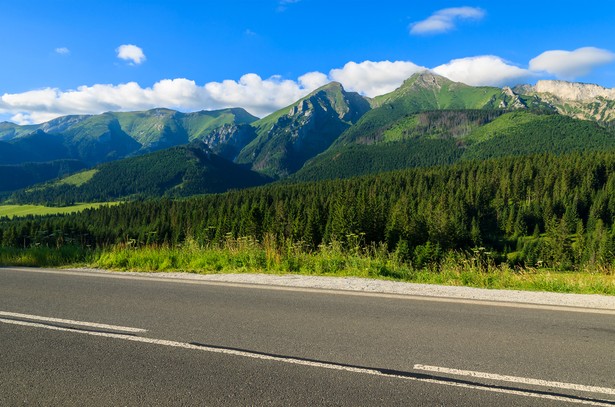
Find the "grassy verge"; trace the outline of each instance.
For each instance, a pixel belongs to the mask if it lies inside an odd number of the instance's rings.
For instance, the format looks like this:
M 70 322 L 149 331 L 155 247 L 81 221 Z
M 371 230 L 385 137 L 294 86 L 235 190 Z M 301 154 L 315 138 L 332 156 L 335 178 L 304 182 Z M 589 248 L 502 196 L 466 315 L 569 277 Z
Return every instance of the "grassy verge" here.
M 97 208 L 104 205 L 117 205 L 119 202 L 106 202 L 102 203 L 85 203 L 62 207 L 51 207 L 39 205 L 0 205 L 0 217 L 6 216 L 10 218 L 31 215 L 43 215 L 64 214 L 77 212 L 91 208 Z
M 46 247 L 34 247 L 25 249 L 0 247 L 0 266 L 46 267 L 53 267 L 76 266 L 88 264 L 95 259 L 97 252 L 73 246 L 64 246 L 57 249 L 53 249 Z
M 563 272 L 537 268 L 513 269 L 506 264 L 496 265 L 490 262 L 478 260 L 470 254 L 458 253 L 449 253 L 438 263 L 422 268 L 415 268 L 401 261 L 381 247 L 357 250 L 344 249 L 337 245 L 321 246 L 317 251 L 309 251 L 297 244 L 280 247 L 270 241 L 259 244 L 247 239 L 228 240 L 224 245 L 203 247 L 190 243 L 180 247 L 134 247 L 118 246 L 104 250 L 93 250 L 65 247 L 56 250 L 42 247 L 26 249 L 14 249 L 0 248 L 0 265 L 37 266 L 44 267 L 85 266 L 119 270 L 165 272 L 179 271 L 205 274 L 214 273 L 259 273 L 365 277 L 421 283 L 500 289 L 615 295 L 615 275 L 612 269 L 603 269 Z

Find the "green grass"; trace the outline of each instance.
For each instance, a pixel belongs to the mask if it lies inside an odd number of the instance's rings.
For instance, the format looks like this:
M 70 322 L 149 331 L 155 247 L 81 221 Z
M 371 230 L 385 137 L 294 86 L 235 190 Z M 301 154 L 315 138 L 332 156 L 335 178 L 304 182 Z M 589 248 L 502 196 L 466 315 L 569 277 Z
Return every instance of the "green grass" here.
M 57 181 L 53 185 L 72 185 L 78 187 L 84 184 L 90 180 L 100 170 L 94 169 L 91 170 L 83 171 L 67 177 Z
M 73 246 L 64 246 L 57 249 L 39 246 L 24 249 L 0 247 L 0 266 L 42 267 L 80 266 L 87 264 L 93 260 L 96 255 L 95 251 Z
M 0 205 L 0 217 L 6 216 L 10 218 L 27 216 L 30 215 L 45 215 L 62 214 L 78 212 L 90 208 L 97 208 L 104 205 L 115 205 L 119 202 L 102 202 L 100 203 L 86 203 L 63 207 L 52 207 L 37 205 Z
M 179 248 L 119 248 L 101 253 L 92 266 L 120 270 L 162 272 L 178 271 L 204 274 L 219 273 L 252 273 L 293 274 L 327 276 L 347 276 L 393 280 L 418 283 L 498 289 L 615 295 L 615 275 L 612 271 L 592 270 L 569 272 L 560 272 L 544 269 L 514 269 L 505 264 L 478 264 L 469 254 L 451 253 L 440 264 L 418 269 L 400 261 L 382 247 L 376 247 L 363 251 L 349 252 L 336 245 L 321 246 L 316 252 L 306 252 L 298 244 L 284 249 L 272 247 L 262 247 L 248 240 L 240 240 L 224 247 L 207 247 L 190 246 Z
M 498 134 L 510 132 L 510 128 L 521 127 L 529 123 L 547 120 L 549 117 L 545 115 L 542 116 L 522 111 L 518 111 L 505 114 L 485 125 L 477 128 L 469 135 L 465 138 L 469 142 L 483 142 L 489 140 Z
M 389 128 L 383 132 L 382 142 L 388 142 L 401 141 L 407 138 L 406 133 L 408 129 L 412 129 L 418 125 L 418 119 L 417 115 L 413 115 L 406 118 L 404 118 L 396 122 Z
M 615 295 L 615 274 L 612 269 L 585 270 L 570 272 L 559 272 L 547 269 L 529 268 L 522 269 L 512 268 L 505 263 L 497 265 L 491 262 L 477 259 L 472 253 L 449 253 L 439 263 L 417 268 L 398 259 L 395 254 L 388 253 L 384 246 L 373 246 L 369 248 L 349 247 L 336 243 L 322 246 L 312 252 L 299 244 L 279 244 L 267 237 L 262 244 L 249 238 L 229 239 L 221 245 L 201 246 L 192 241 L 177 247 L 163 247 L 121 245 L 102 250 L 91 250 L 67 247 L 56 249 L 41 247 L 22 249 L 0 248 L 0 266 L 14 265 L 47 267 L 72 266 L 85 266 L 128 271 L 161 272 L 186 272 L 203 274 L 224 273 L 250 273 L 293 274 L 327 276 L 349 276 L 392 280 L 418 283 L 498 289 L 610 295 Z

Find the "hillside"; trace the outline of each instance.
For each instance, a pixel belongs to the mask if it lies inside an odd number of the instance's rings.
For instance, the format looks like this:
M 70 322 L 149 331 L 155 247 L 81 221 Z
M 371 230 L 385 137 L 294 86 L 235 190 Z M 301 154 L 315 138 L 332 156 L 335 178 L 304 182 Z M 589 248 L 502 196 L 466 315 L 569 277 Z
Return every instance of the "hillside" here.
M 37 125 L 20 126 L 10 123 L 0 123 L 0 164 L 15 164 L 31 161 L 41 162 L 62 159 L 78 159 L 89 165 L 120 159 L 128 156 L 141 154 L 188 143 L 193 140 L 207 140 L 211 148 L 224 150 L 227 143 L 232 144 L 232 149 L 237 150 L 243 147 L 253 139 L 245 137 L 230 140 L 216 138 L 214 133 L 224 126 L 248 124 L 258 119 L 244 110 L 239 108 L 189 113 L 182 113 L 167 109 L 154 109 L 142 112 L 110 112 L 97 115 L 65 116 Z M 16 154 L 10 155 L 13 146 Z
M 21 148 L 11 143 L 0 141 L 0 163 L 7 164 L 17 164 L 25 162 L 32 157 L 25 151 Z
M 342 145 L 333 145 L 330 149 L 311 160 L 291 178 L 304 181 L 331 178 L 341 178 L 410 167 L 450 164 L 459 160 L 478 159 L 546 153 L 562 154 L 574 152 L 615 150 L 615 130 L 590 121 L 575 119 L 557 114 L 542 114 L 524 110 L 509 112 L 498 110 L 440 110 L 411 115 L 388 128 L 383 129 L 379 140 L 370 144 L 357 143 Z
M 85 165 L 81 162 L 76 160 L 59 160 L 55 161 L 40 163 L 28 163 L 17 165 L 0 165 L 0 192 L 14 191 L 34 184 L 43 182 L 68 175 L 84 169 Z
M 243 149 L 237 158 L 238 163 L 250 164 L 253 169 L 273 177 L 284 177 L 300 169 L 306 161 L 325 150 L 347 129 L 369 110 L 369 104 L 367 100 L 356 93 L 346 92 L 340 84 L 334 82 L 318 89 L 299 101 L 252 124 L 258 136 Z
M 124 199 L 143 198 L 166 196 L 177 197 L 208 193 L 217 193 L 236 188 L 244 188 L 263 184 L 269 181 L 266 177 L 262 176 L 212 153 L 203 142 L 196 141 L 188 145 L 171 148 L 139 156 L 102 164 L 93 169 L 78 173 L 54 182 L 36 186 L 14 193 L 9 200 L 16 203 L 38 203 L 64 205 L 76 202 L 94 202 Z
M 606 128 L 593 121 L 575 119 L 570 117 L 556 114 L 538 115 L 527 112 L 513 112 L 502 116 L 490 123 L 476 129 L 464 140 L 467 145 L 463 158 L 468 159 L 481 159 L 511 155 L 527 155 L 541 153 L 565 154 L 571 152 L 610 151 L 615 149 L 615 128 Z
M 403 126 L 403 122 L 412 114 L 424 111 L 441 110 L 480 109 L 505 109 L 510 110 L 527 108 L 524 102 L 515 94 L 506 89 L 491 87 L 475 87 L 452 81 L 441 76 L 428 72 L 423 72 L 412 76 L 408 79 L 397 89 L 390 93 L 378 97 L 372 100 L 373 109 L 365 114 L 353 127 L 349 129 L 336 140 L 335 145 L 354 144 L 352 143 L 367 144 L 379 141 L 383 136 L 384 131 L 396 125 Z

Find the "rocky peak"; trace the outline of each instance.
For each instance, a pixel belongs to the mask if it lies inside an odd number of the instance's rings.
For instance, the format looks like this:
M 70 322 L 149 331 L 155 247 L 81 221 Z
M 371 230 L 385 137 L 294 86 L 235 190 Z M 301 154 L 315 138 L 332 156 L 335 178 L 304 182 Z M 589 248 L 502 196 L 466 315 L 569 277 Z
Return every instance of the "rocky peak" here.
M 504 109 L 523 109 L 527 108 L 526 104 L 522 101 L 518 94 L 516 94 L 510 87 L 506 86 L 502 88 L 502 95 L 505 97 L 500 101 L 499 108 Z
M 593 84 L 578 83 L 556 80 L 539 80 L 534 87 L 534 91 L 540 93 L 549 93 L 563 100 L 574 101 L 591 101 L 599 97 L 607 99 L 615 100 L 615 89 L 609 88 L 605 88 L 601 86 Z
M 308 117 L 314 114 L 317 110 L 337 114 L 338 118 L 343 121 L 353 122 L 357 120 L 369 109 L 369 102 L 357 93 L 345 91 L 341 83 L 337 82 L 331 82 L 315 90 L 301 100 L 290 107 L 287 116 L 290 118 L 298 118 L 302 116 Z
M 421 72 L 414 74 L 408 79 L 404 83 L 402 86 L 416 86 L 426 88 L 440 88 L 444 83 L 448 83 L 453 82 L 448 79 L 442 76 L 436 74 L 428 70 L 426 70 Z

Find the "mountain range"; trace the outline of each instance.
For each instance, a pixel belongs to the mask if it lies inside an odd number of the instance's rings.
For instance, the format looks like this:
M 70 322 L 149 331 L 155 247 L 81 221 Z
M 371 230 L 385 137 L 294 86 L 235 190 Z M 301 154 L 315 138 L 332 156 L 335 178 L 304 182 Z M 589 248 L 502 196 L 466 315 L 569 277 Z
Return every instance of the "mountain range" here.
M 155 109 L 144 112 L 113 112 L 88 116 L 64 116 L 39 125 L 21 126 L 11 123 L 0 123 L 0 170 L 22 174 L 9 182 L 0 180 L 0 192 L 29 187 L 16 195 L 23 202 L 36 195 L 39 202 L 49 190 L 58 191 L 58 180 L 31 187 L 34 183 L 61 177 L 78 170 L 97 176 L 76 177 L 84 182 L 72 189 L 64 186 L 65 194 L 74 194 L 81 199 L 94 199 L 86 190 L 104 191 L 103 179 L 129 179 L 130 188 L 96 195 L 98 199 L 137 196 L 181 195 L 215 192 L 255 185 L 277 179 L 300 181 L 353 176 L 408 167 L 449 164 L 461 160 L 549 152 L 559 154 L 575 151 L 615 149 L 615 90 L 594 85 L 556 81 L 539 81 L 534 85 L 498 88 L 469 86 L 426 71 L 409 78 L 393 92 L 372 99 L 344 90 L 341 84 L 333 82 L 318 89 L 291 105 L 260 119 L 239 108 L 189 113 L 182 113 L 167 109 Z M 173 183 L 163 176 L 147 172 L 147 168 L 159 168 L 161 160 L 176 177 Z M 169 150 L 169 158 L 161 158 L 161 151 Z M 188 172 L 173 172 L 172 167 L 182 168 Z M 189 171 L 182 161 L 193 163 Z M 208 159 L 185 159 L 202 155 Z

